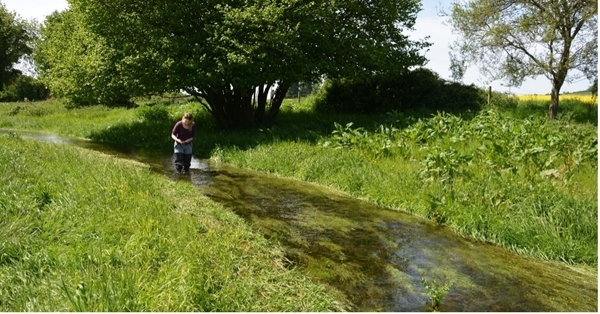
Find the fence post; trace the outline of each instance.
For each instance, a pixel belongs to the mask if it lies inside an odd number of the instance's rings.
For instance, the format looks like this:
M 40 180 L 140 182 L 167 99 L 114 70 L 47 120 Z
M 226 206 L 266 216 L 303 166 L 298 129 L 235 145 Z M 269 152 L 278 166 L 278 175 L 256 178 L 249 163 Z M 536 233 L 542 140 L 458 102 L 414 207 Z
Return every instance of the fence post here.
M 488 94 L 487 103 L 489 107 L 491 103 L 491 101 L 492 88 L 490 85 L 488 88 Z

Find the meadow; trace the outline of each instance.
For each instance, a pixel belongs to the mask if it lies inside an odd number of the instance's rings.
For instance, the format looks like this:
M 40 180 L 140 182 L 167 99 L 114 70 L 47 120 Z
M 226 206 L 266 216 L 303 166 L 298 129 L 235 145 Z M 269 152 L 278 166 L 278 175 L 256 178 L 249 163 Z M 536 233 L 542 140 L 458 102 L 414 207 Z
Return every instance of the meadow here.
M 495 244 L 524 255 L 597 270 L 597 166 L 597 107 L 579 100 L 561 102 L 558 120 L 546 120 L 547 102 L 506 97 L 479 112 L 460 115 L 437 113 L 421 117 L 395 111 L 380 115 L 321 114 L 314 112 L 314 97 L 285 101 L 276 126 L 244 132 L 219 132 L 211 118 L 198 104 L 190 101 L 139 100 L 137 108 L 111 108 L 100 106 L 66 110 L 59 99 L 35 103 L 0 103 L 0 128 L 41 130 L 121 145 L 143 146 L 171 152 L 170 129 L 186 110 L 195 113 L 199 135 L 194 148 L 195 156 L 327 186 L 387 208 L 425 217 L 466 237 Z M 50 144 L 36 143 L 13 136 L 3 136 L 0 169 L 4 187 L 0 199 L 3 210 L 0 267 L 0 307 L 9 311 L 133 310 L 138 311 L 325 311 L 341 309 L 341 304 L 295 272 L 280 268 L 280 252 L 232 214 L 193 192 L 193 187 L 152 177 L 144 167 L 72 148 L 58 150 Z M 92 274 L 102 274 L 103 281 L 95 281 Z

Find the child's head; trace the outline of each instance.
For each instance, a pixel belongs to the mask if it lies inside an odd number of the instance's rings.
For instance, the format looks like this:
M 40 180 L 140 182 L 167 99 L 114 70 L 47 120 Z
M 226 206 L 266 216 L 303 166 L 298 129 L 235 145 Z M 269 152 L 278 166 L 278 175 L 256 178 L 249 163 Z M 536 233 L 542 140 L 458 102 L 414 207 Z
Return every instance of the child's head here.
M 191 113 L 187 112 L 189 113 L 185 113 L 182 118 L 182 120 L 189 120 L 190 122 L 193 121 L 193 117 Z
M 186 127 L 186 128 L 192 125 L 193 123 L 193 117 L 191 113 L 185 113 L 182 118 L 182 122 Z

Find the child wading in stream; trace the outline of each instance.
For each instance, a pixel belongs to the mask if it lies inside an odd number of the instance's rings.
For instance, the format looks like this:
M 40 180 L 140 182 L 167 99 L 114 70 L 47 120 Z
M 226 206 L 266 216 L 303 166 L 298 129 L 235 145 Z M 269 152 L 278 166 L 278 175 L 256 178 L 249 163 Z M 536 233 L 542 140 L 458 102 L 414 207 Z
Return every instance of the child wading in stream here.
M 180 121 L 175 124 L 172 131 L 171 136 L 174 141 L 175 166 L 177 173 L 189 173 L 192 155 L 192 148 L 193 146 L 192 141 L 196 135 L 196 127 L 191 113 L 185 113 Z

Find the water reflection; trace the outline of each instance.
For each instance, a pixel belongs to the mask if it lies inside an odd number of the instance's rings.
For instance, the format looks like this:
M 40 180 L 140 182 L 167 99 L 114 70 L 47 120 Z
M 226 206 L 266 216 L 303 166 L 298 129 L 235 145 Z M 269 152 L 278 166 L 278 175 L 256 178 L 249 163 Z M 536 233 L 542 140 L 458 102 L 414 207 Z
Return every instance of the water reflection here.
M 115 148 L 79 139 L 70 139 L 49 134 L 19 131 L 20 135 L 54 143 L 74 145 L 136 160 L 150 165 L 153 171 L 175 180 L 189 181 L 210 198 L 223 204 L 248 221 L 267 237 L 282 244 L 291 266 L 300 266 L 315 280 L 343 294 L 353 305 L 352 311 L 428 311 L 430 302 L 420 282 L 421 278 L 454 283 L 442 302 L 440 311 L 597 311 L 597 275 L 590 271 L 582 271 L 561 265 L 524 258 L 497 247 L 462 239 L 446 228 L 442 228 L 420 218 L 380 208 L 326 188 L 249 171 L 222 164 L 213 164 L 205 160 L 192 159 L 191 175 L 183 176 L 174 173 L 172 156 L 148 151 Z

